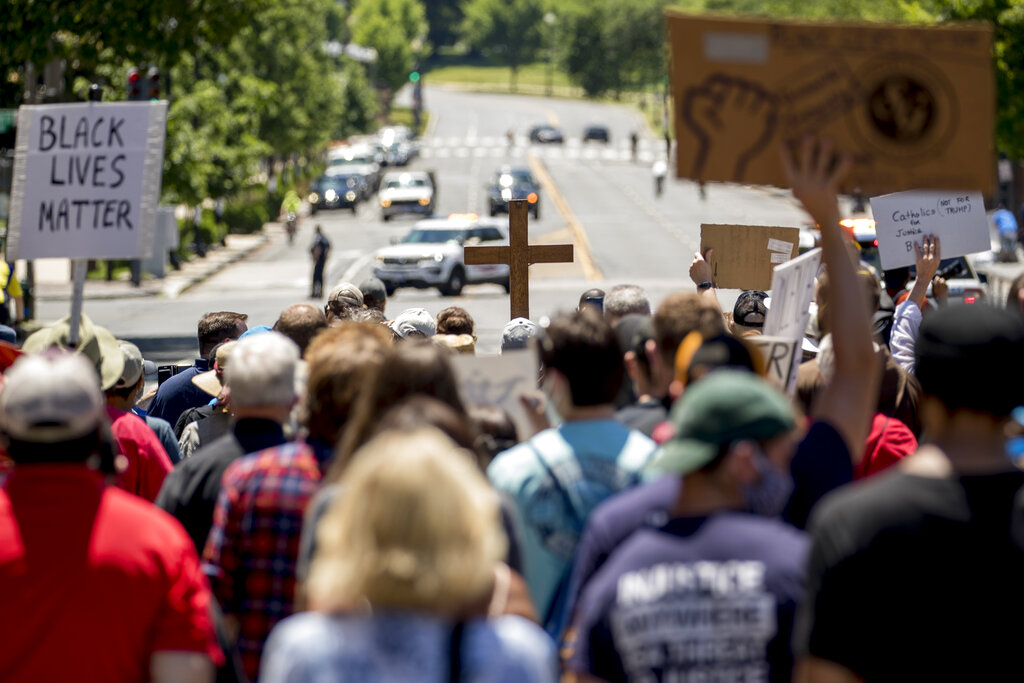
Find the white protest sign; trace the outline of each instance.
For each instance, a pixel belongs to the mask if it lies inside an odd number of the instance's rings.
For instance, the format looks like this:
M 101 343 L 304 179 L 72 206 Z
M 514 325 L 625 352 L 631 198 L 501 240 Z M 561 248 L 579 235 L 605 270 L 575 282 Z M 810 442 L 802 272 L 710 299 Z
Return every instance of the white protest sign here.
M 767 377 L 777 383 L 778 387 L 791 393 L 795 387 L 796 374 L 802 355 L 802 344 L 800 340 L 781 337 L 770 337 L 761 335 L 744 339 L 756 346 L 761 353 L 765 365 Z M 793 385 L 790 384 L 790 378 L 793 378 Z
M 924 234 L 935 234 L 940 240 L 942 257 L 946 258 L 991 250 L 989 228 L 981 192 L 908 191 L 875 197 L 870 200 L 875 220 L 881 266 L 885 270 L 916 264 L 915 243 L 920 245 Z
M 796 258 L 777 266 L 773 272 L 770 303 L 762 333 L 767 336 L 775 336 L 793 339 L 803 339 L 809 319 L 809 305 L 814 295 L 814 283 L 821 263 L 821 248 L 815 248 Z
M 166 102 L 133 102 L 89 103 L 24 106 L 20 108 L 9 227 L 8 258 L 68 257 L 77 259 L 146 257 L 149 253 L 156 224 L 156 210 L 160 192 L 167 107 Z
M 464 401 L 469 405 L 496 405 L 506 410 L 512 419 L 521 440 L 531 437 L 535 432 L 524 408 L 519 401 L 520 396 L 537 390 L 539 363 L 535 349 L 509 351 L 497 356 L 477 356 L 466 354 L 454 354 L 451 359 Z

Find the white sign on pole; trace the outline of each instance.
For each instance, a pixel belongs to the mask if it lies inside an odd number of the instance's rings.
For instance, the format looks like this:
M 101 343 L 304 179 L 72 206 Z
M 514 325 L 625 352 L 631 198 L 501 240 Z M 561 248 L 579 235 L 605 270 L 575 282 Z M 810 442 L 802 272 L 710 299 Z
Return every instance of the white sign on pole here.
M 537 390 L 539 363 L 535 349 L 509 351 L 497 356 L 476 356 L 468 354 L 454 354 L 451 358 L 463 398 L 467 405 L 496 405 L 506 410 L 515 424 L 519 439 L 524 440 L 536 433 L 519 398 Z
M 991 250 L 989 228 L 981 192 L 908 191 L 875 197 L 870 200 L 875 220 L 881 266 L 885 270 L 916 264 L 915 243 L 920 245 L 924 234 L 934 234 L 940 238 L 942 258 L 946 258 Z
M 8 257 L 28 259 L 54 257 L 82 259 L 105 258 L 139 258 L 149 255 L 156 226 L 156 210 L 160 192 L 167 107 L 166 102 L 129 102 L 107 103 L 85 103 L 25 106 L 20 108 L 9 227 Z
M 761 353 L 765 366 L 767 377 L 775 382 L 780 389 L 789 391 L 790 376 L 795 378 L 802 354 L 802 345 L 800 340 L 781 337 L 771 337 L 760 335 L 744 339 L 756 346 Z

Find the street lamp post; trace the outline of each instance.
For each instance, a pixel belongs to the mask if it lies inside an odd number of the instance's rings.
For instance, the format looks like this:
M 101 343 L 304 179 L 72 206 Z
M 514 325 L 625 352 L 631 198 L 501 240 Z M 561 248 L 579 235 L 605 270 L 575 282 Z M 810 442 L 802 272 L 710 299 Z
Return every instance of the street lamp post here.
M 557 19 L 556 15 L 553 12 L 549 11 L 544 14 L 543 19 L 546 26 L 547 40 L 547 54 L 546 87 L 545 92 L 546 96 L 552 96 L 552 91 L 554 48 L 554 25 Z

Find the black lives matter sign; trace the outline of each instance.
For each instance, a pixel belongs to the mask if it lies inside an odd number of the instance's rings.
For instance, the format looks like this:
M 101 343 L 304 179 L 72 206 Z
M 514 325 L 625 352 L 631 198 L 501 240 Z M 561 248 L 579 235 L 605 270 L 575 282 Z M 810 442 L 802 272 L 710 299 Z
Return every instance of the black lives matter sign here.
M 8 258 L 135 258 L 147 255 L 155 226 L 156 205 L 159 200 L 166 118 L 166 103 L 100 103 L 28 106 L 20 108 L 9 232 Z

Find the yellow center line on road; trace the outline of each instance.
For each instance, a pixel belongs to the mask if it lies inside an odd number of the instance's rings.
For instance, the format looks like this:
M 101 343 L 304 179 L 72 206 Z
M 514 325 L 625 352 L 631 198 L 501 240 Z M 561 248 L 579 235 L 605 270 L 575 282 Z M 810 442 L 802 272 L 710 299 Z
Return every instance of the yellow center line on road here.
M 583 226 L 575 216 L 564 198 L 558 190 L 552 178 L 539 158 L 532 154 L 528 154 L 527 158 L 531 171 L 535 175 L 547 194 L 551 197 L 557 209 L 567 223 L 576 247 L 576 254 L 587 280 L 601 280 L 603 276 L 594 259 L 588 237 Z

